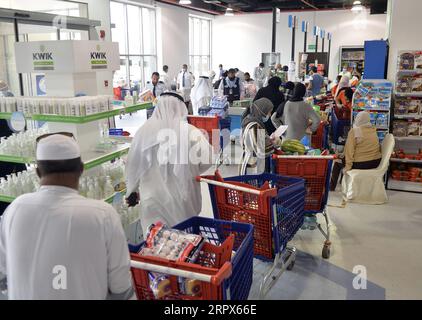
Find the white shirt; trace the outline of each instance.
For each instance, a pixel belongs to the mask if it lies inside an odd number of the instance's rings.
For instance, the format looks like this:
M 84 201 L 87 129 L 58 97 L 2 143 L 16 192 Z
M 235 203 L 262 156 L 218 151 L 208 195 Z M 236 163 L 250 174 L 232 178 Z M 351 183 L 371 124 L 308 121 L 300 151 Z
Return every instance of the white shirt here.
M 167 91 L 165 84 L 161 81 L 160 81 L 156 84 L 155 89 L 155 97 L 158 97 L 163 93 Z M 152 82 L 150 81 L 148 81 L 146 85 L 145 89 L 147 89 L 151 90 L 152 93 L 154 93 L 154 86 Z
M 177 83 L 180 89 L 191 89 L 194 83 L 194 77 L 192 73 L 188 71 L 184 72 L 184 71 L 179 72 L 179 73 L 177 77 Z M 184 78 L 184 87 L 183 84 L 183 76 Z
M 165 86 L 168 91 L 171 91 L 172 87 L 171 89 L 172 80 L 171 82 L 169 75 L 165 72 L 164 71 L 161 75 L 160 73 L 160 78 L 162 82 L 163 82 Z
M 76 190 L 59 186 L 42 186 L 38 192 L 23 195 L 17 198 L 7 209 L 0 223 L 0 272 L 5 273 L 8 279 L 8 299 L 106 299 L 109 293 L 129 297 L 133 294 L 130 271 L 130 260 L 126 238 L 118 215 L 110 205 L 102 201 L 87 199 L 79 195 Z M 58 278 L 66 289 L 57 289 Z

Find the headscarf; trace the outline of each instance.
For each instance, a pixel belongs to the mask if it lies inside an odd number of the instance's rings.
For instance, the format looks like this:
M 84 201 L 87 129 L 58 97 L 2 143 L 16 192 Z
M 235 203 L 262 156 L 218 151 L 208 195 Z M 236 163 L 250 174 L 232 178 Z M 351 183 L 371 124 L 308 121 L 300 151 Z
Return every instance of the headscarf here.
M 181 161 L 176 160 L 179 154 L 186 152 L 187 155 L 189 150 L 183 150 L 186 143 L 182 143 L 181 134 L 186 134 L 186 140 L 188 137 L 187 109 L 185 103 L 173 96 L 167 95 L 163 95 L 158 99 L 158 103 L 150 119 L 138 130 L 133 139 L 128 156 L 128 164 L 126 169 L 128 179 L 127 191 L 127 195 L 136 191 L 138 182 L 141 178 L 152 166 L 154 147 L 160 145 L 160 154 L 168 156 L 169 162 L 174 163 L 173 170 L 174 175 L 179 178 L 179 187 L 185 197 L 190 196 L 185 193 L 188 191 L 187 184 L 185 180 L 188 175 L 189 167 Z M 173 131 L 176 135 L 178 139 L 170 139 L 165 143 L 159 140 L 159 132 L 164 129 L 168 129 Z
M 203 106 L 208 105 L 213 95 L 213 90 L 209 78 L 201 76 L 198 80 L 197 82 L 192 89 L 191 94 L 191 99 L 193 111 L 194 115 L 198 115 L 198 109 Z
M 336 94 L 335 92 L 335 97 L 337 97 L 341 90 L 344 88 L 350 87 L 350 79 L 347 75 L 343 75 L 337 87 Z
M 274 107 L 273 108 L 273 112 L 275 112 L 280 104 L 285 100 L 283 93 L 280 91 L 280 87 L 282 83 L 281 79 L 280 78 L 276 76 L 269 79 L 268 84 L 267 86 L 260 89 L 259 90 L 256 95 L 254 99 L 254 101 L 256 101 L 262 98 L 266 98 L 270 100 L 272 103 Z
M 245 128 L 248 124 L 252 122 L 256 122 L 263 128 L 265 128 L 265 125 L 263 121 L 262 122 L 262 117 L 264 117 L 268 115 L 273 109 L 273 105 L 271 101 L 267 98 L 260 98 L 252 103 L 252 105 L 248 108 L 242 121 L 242 128 Z
M 293 94 L 289 101 L 295 102 L 299 102 L 304 100 L 303 99 L 306 94 L 306 86 L 303 84 L 299 82 L 295 85 L 293 92 Z
M 363 111 L 358 113 L 355 119 L 353 126 L 354 135 L 358 143 L 362 142 L 363 138 L 363 134 L 361 128 L 368 128 L 372 127 L 370 116 L 369 112 Z

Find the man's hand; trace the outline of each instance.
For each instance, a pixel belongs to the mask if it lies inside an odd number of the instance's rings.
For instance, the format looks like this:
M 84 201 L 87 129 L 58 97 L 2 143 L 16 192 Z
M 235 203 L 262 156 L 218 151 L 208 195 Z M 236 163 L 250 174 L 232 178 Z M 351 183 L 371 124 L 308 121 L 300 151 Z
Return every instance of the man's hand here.
M 134 192 L 130 194 L 128 198 L 125 199 L 129 207 L 133 207 L 139 204 L 140 199 L 139 194 L 140 193 Z

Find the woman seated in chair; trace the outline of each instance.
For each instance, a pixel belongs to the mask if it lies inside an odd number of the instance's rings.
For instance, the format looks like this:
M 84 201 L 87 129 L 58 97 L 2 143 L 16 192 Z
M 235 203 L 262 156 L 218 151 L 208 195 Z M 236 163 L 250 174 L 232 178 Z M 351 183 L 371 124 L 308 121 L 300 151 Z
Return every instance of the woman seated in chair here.
M 369 112 L 363 111 L 357 115 L 353 126 L 348 135 L 346 142 L 344 155 L 340 155 L 341 161 L 335 163 L 334 166 L 329 190 L 334 191 L 336 187 L 339 174 L 343 167 L 345 172 L 355 169 L 363 170 L 374 169 L 378 167 L 381 161 L 381 154 L 379 140 L 377 134 L 376 128 L 371 125 Z

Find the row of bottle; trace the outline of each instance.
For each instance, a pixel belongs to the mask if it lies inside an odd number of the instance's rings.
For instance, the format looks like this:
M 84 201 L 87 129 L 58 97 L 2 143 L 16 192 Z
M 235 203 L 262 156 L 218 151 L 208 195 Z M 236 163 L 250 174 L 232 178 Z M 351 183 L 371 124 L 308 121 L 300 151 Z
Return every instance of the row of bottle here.
M 36 114 L 44 114 L 68 116 L 85 116 L 95 114 L 112 110 L 112 97 L 107 95 L 100 95 L 98 96 L 85 96 L 68 98 L 48 97 L 4 97 L 0 98 L 0 112 L 21 112 L 29 116 Z
M 124 197 L 123 197 L 121 202 L 117 204 L 113 204 L 114 207 L 120 216 L 121 222 L 124 229 L 128 228 L 129 226 L 139 219 L 140 215 L 140 205 L 137 205 L 133 207 L 128 207 L 126 203 L 124 201 Z
M 34 157 L 36 148 L 36 138 L 48 132 L 47 128 L 43 127 L 38 129 L 29 129 L 23 132 L 15 133 L 8 137 L 0 137 L 0 154 L 7 155 L 11 155 L 23 157 Z
M 80 179 L 79 188 L 80 194 L 91 199 L 105 199 L 113 195 L 115 191 L 115 187 L 124 180 L 124 163 L 121 158 L 113 163 L 107 163 L 93 169 L 86 171 Z M 31 166 L 28 170 L 12 174 L 0 179 L 0 194 L 12 197 L 17 197 L 23 194 L 37 191 L 39 187 L 39 179 L 34 169 Z

